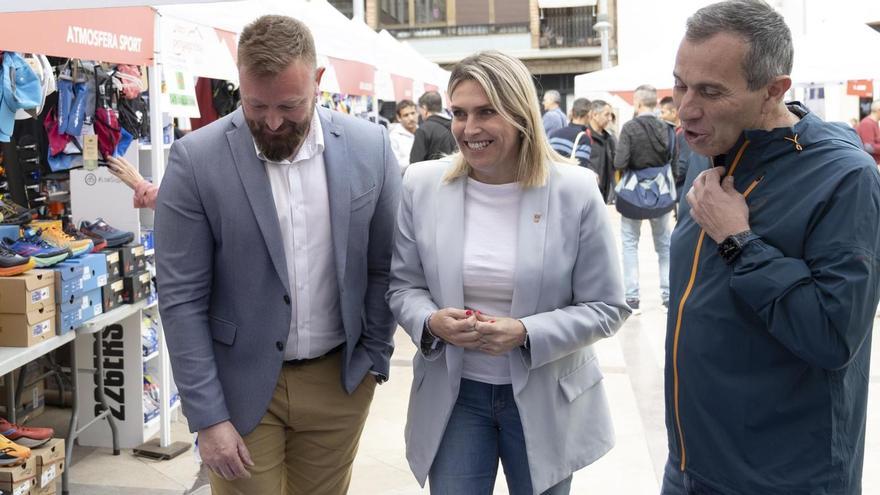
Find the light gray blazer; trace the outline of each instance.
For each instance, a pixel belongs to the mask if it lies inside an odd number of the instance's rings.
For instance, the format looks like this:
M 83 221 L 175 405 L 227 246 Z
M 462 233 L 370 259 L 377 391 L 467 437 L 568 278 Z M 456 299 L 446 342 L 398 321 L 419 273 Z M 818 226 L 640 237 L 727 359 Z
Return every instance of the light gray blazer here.
M 291 299 L 282 237 L 270 184 L 264 165 L 256 156 L 251 134 L 240 109 L 178 141 L 172 146 L 167 171 L 158 194 L 155 229 L 160 308 L 175 381 L 181 394 L 182 406 L 192 432 L 229 419 L 242 435 L 250 432 L 264 415 L 278 379 L 291 320 Z M 332 237 L 343 325 L 346 337 L 342 384 L 351 393 L 370 369 L 388 376 L 394 321 L 384 297 L 388 284 L 394 222 L 399 196 L 400 173 L 383 127 L 319 107 L 325 142 L 324 158 L 328 185 Z
M 523 426 L 534 491 L 540 493 L 606 453 L 614 444 L 613 429 L 600 372 L 591 344 L 615 333 L 628 316 L 615 243 L 594 173 L 575 165 L 553 164 L 547 185 L 525 190 L 521 200 L 513 298 L 511 316 L 521 319 L 530 334 L 530 350 L 515 349 L 511 365 L 512 385 Z M 443 184 L 442 177 L 451 163 L 446 159 L 412 165 L 406 173 L 399 212 L 388 300 L 398 321 L 419 347 L 425 320 L 431 312 L 446 307 L 464 308 L 462 273 L 465 177 Z M 418 352 L 413 359 L 414 372 L 405 435 L 409 465 L 423 487 L 460 389 L 463 349 L 445 344 L 428 355 Z

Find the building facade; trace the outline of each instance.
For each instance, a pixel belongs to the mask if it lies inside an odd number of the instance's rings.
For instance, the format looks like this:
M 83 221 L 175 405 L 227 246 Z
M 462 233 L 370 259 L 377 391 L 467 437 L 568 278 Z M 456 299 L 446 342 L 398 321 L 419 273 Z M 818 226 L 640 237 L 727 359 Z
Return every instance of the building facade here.
M 377 31 L 385 29 L 401 41 L 405 41 L 429 59 L 448 69 L 461 59 L 479 50 L 496 49 L 521 59 L 536 77 L 539 93 L 552 89 L 558 90 L 569 103 L 574 98 L 574 75 L 601 69 L 600 33 L 595 29 L 598 7 L 595 0 L 364 0 L 365 23 Z M 609 47 L 613 58 L 616 48 L 614 31 L 617 0 L 608 0 L 608 20 L 612 26 Z M 351 10 L 351 0 L 338 0 L 330 3 L 343 5 L 341 11 Z

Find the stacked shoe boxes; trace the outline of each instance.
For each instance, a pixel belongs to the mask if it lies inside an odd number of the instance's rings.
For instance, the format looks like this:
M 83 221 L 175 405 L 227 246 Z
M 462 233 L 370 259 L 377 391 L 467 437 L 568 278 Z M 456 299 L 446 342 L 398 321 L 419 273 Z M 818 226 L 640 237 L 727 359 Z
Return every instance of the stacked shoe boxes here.
M 152 289 L 151 285 L 152 275 L 147 270 L 145 254 L 145 247 L 141 244 L 120 247 L 118 249 L 121 272 L 123 279 L 123 293 L 122 298 L 125 303 L 132 304 L 149 298 L 152 294 Z
M 107 263 L 106 256 L 100 253 L 94 253 L 67 260 L 55 266 L 55 283 L 57 306 L 57 333 L 61 335 L 71 331 L 104 312 L 102 290 L 108 283 Z
M 38 483 L 37 478 L 37 460 L 32 457 L 24 463 L 17 466 L 0 467 L 0 494 L 19 495 L 31 495 L 36 493 Z
M 56 487 L 57 483 L 65 469 L 65 443 L 63 438 L 54 438 L 43 446 L 31 449 L 31 459 L 35 460 L 36 474 L 36 484 L 32 493 L 36 495 L 54 495 L 56 492 Z
M 47 270 L 32 270 L 25 273 L 10 277 L 0 277 L 0 346 L 19 347 L 28 347 L 44 341 L 55 335 L 55 294 L 54 287 L 55 273 Z

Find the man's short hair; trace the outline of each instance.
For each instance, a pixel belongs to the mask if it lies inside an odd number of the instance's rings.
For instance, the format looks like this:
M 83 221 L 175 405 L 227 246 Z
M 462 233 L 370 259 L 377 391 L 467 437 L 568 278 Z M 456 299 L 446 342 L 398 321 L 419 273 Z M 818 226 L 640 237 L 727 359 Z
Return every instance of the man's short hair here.
M 634 102 L 650 108 L 655 108 L 657 105 L 657 89 L 650 85 L 640 85 L 635 91 L 633 97 Z
M 396 116 L 400 116 L 402 111 L 406 109 L 411 107 L 415 108 L 415 103 L 411 100 L 405 99 L 399 101 L 396 106 Z
M 749 90 L 757 90 L 767 85 L 776 77 L 791 74 L 794 52 L 791 33 L 782 16 L 763 0 L 730 0 L 710 5 L 699 10 L 688 19 L 686 25 L 686 39 L 693 42 L 700 42 L 708 39 L 719 33 L 731 33 L 741 37 L 748 43 L 749 48 L 742 62 L 742 68 Z
M 875 100 L 871 105 L 871 113 L 880 111 L 880 100 Z
M 674 102 L 673 97 L 670 96 L 666 96 L 661 99 L 660 98 L 659 104 L 661 107 L 670 106 L 674 106 Z
M 421 95 L 418 101 L 418 105 L 425 108 L 429 113 L 438 113 L 442 111 L 442 98 L 438 91 L 428 91 Z
M 580 119 L 584 118 L 589 114 L 591 102 L 585 98 L 578 98 L 573 102 L 571 111 L 572 117 L 576 119 Z
M 549 99 L 557 104 L 561 102 L 561 96 L 558 90 L 549 90 L 544 93 L 544 97 L 545 99 L 549 98 Z
M 595 114 L 604 110 L 605 107 L 609 106 L 609 103 L 601 99 L 597 99 L 592 101 L 590 105 L 590 111 Z
M 316 56 L 314 40 L 310 31 L 304 23 L 291 17 L 279 15 L 265 15 L 253 21 L 242 30 L 238 45 L 238 67 L 259 76 L 269 76 L 281 73 L 293 62 L 299 60 L 314 68 L 316 64 Z

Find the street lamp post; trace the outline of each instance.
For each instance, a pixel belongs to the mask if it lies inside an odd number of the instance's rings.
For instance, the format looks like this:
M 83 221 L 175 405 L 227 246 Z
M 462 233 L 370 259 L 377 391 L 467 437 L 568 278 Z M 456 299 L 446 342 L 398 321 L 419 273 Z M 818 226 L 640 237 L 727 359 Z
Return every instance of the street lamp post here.
M 609 21 L 607 0 L 599 0 L 598 9 L 597 21 L 594 27 L 600 34 L 601 50 L 601 69 L 611 68 L 609 42 L 609 32 L 611 28 L 611 24 Z

